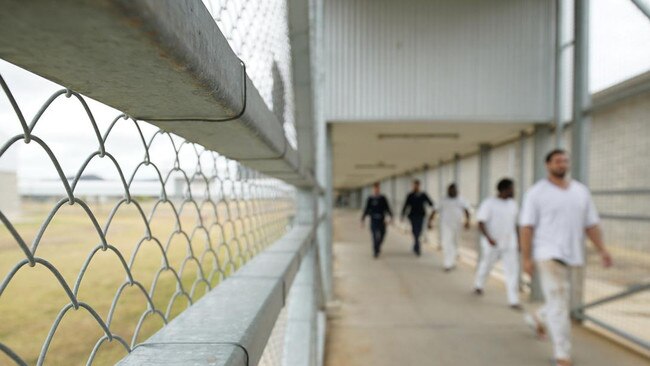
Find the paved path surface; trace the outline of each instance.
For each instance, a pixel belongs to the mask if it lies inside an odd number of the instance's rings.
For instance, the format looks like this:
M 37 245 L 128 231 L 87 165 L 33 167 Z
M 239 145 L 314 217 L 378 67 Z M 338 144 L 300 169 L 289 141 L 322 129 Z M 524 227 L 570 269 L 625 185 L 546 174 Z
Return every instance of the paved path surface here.
M 490 280 L 483 297 L 475 297 L 471 292 L 474 269 L 462 265 L 450 274 L 442 271 L 440 253 L 427 246 L 422 257 L 417 259 L 410 251 L 410 244 L 407 236 L 390 229 L 380 259 L 372 259 L 369 231 L 359 227 L 359 213 L 350 211 L 338 211 L 335 216 L 334 252 L 335 256 L 335 295 L 340 304 L 330 315 L 327 344 L 326 366 L 441 365 L 518 365 L 551 365 L 551 343 L 536 340 L 523 322 L 523 315 L 506 307 L 505 290 L 499 281 Z M 619 366 L 649 365 L 650 362 L 584 329 L 573 328 L 575 366 Z

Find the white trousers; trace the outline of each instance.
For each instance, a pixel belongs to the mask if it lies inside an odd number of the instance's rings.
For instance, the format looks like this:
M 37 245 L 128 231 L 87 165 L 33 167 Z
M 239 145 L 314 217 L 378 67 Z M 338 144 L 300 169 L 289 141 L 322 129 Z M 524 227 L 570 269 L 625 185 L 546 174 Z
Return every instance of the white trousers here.
M 537 261 L 536 266 L 539 274 L 542 291 L 545 299 L 545 303 L 537 312 L 538 319 L 543 322 L 548 330 L 554 349 L 554 354 L 556 359 L 570 359 L 571 347 L 571 338 L 570 340 L 571 327 L 569 310 L 570 284 L 569 280 L 570 272 L 570 267 L 561 264 L 553 260 Z
M 441 238 L 443 254 L 443 264 L 444 268 L 453 268 L 456 264 L 457 252 L 458 244 L 458 240 L 460 228 L 458 225 L 453 225 L 441 224 L 440 228 L 441 232 Z
M 497 247 L 491 246 L 485 238 L 481 238 L 481 242 L 482 256 L 476 274 L 475 287 L 482 290 L 493 267 L 500 258 L 502 260 L 506 282 L 507 298 L 510 305 L 519 304 L 519 252 L 515 243 L 510 243 L 504 247 Z

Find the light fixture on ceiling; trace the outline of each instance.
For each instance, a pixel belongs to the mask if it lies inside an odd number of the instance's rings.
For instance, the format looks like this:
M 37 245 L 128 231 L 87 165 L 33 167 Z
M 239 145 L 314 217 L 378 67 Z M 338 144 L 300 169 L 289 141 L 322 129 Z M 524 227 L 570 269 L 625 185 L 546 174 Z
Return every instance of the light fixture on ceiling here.
M 369 173 L 348 173 L 350 174 L 345 174 L 346 177 L 351 178 L 360 178 L 373 177 L 376 175 Z
M 460 135 L 457 133 L 381 133 L 377 135 L 379 140 L 388 139 L 408 139 L 412 140 L 419 139 L 459 139 Z
M 355 168 L 358 169 L 395 169 L 397 165 L 391 164 L 387 164 L 381 161 L 375 164 L 368 163 L 362 164 L 355 164 Z

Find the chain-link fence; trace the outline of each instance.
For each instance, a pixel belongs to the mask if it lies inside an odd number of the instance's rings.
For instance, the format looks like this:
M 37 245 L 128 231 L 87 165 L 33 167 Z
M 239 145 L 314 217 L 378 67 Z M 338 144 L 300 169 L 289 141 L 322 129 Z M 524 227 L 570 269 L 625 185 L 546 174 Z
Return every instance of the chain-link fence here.
M 296 148 L 296 136 L 294 110 L 294 96 L 292 76 L 291 50 L 289 40 L 286 0 L 202 0 L 214 19 L 235 53 L 245 62 L 247 73 L 266 104 L 276 115 L 283 124 L 288 141 Z
M 650 169 L 647 161 L 650 156 L 650 133 L 647 117 L 650 112 L 650 97 L 646 94 L 631 99 L 594 114 L 591 131 L 590 182 L 595 202 L 600 212 L 606 243 L 614 258 L 615 264 L 610 270 L 602 268 L 599 255 L 592 250 L 588 250 L 585 290 L 585 314 L 600 322 L 607 328 L 614 328 L 631 336 L 650 349 L 650 274 L 650 216 L 647 211 L 650 206 Z
M 287 323 L 287 308 L 285 307 L 280 313 L 277 319 L 266 346 L 264 351 L 258 364 L 260 366 L 267 366 L 282 365 L 284 354 Z
M 32 162 L 43 184 L 31 186 L 22 197 L 21 210 L 9 213 L 0 211 L 0 268 L 3 278 L 0 287 L 0 364 L 112 364 L 227 277 L 286 231 L 294 213 L 294 188 L 274 179 L 266 177 L 214 152 L 121 114 L 108 121 L 97 119 L 86 98 L 66 88 L 55 92 L 32 117 L 23 113 L 9 86 L 1 77 L 0 105 L 3 127 L 15 122 L 13 127 L 4 129 L 19 132 L 0 142 L 0 161 L 18 147 L 40 157 Z M 72 145 L 94 144 L 88 153 L 68 161 L 60 159 Z M 82 118 L 53 113 L 62 102 L 81 111 Z M 45 137 L 60 129 L 70 129 L 61 139 Z

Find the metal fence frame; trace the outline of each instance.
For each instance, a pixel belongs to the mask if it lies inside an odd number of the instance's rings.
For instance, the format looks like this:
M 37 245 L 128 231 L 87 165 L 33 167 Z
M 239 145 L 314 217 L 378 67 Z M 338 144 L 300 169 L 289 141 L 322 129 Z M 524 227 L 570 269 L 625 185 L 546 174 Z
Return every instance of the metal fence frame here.
M 305 166 L 287 139 L 277 118 L 264 103 L 246 73 L 245 65 L 233 52 L 200 0 L 169 1 L 163 2 L 143 0 L 136 2 L 116 0 L 102 4 L 72 0 L 59 3 L 54 9 L 48 1 L 38 1 L 27 7 L 22 4 L 10 3 L 0 17 L 0 31 L 7 36 L 0 46 L 0 57 L 50 79 L 58 81 L 95 99 L 124 111 L 126 118 L 142 119 L 170 132 L 214 150 L 251 168 L 296 186 L 299 193 L 297 220 L 294 229 L 227 279 L 147 341 L 133 347 L 133 352 L 121 363 L 131 364 L 164 356 L 166 360 L 185 364 L 197 358 L 222 365 L 252 365 L 260 359 L 280 310 L 288 303 L 287 340 L 284 357 L 307 366 L 322 363 L 325 324 L 320 310 L 331 282 L 329 247 L 325 242 L 331 238 L 326 220 L 329 215 L 329 205 L 323 203 L 325 191 L 315 180 L 310 166 Z M 158 83 L 167 78 L 175 83 L 173 91 L 161 89 Z M 93 19 L 103 27 L 103 34 L 96 34 L 87 19 Z M 209 340 L 186 340 L 205 331 L 211 331 Z M 175 111 L 165 107 L 170 96 L 180 100 Z M 106 47 L 102 42 L 109 34 L 119 49 Z M 20 364 L 19 358 L 8 348 L 0 345 L 0 349 Z M 77 31 L 73 33 L 55 24 L 77 24 Z M 48 34 L 42 33 L 41 22 L 53 25 Z M 109 87 L 100 86 L 99 79 L 110 79 Z M 34 52 L 43 52 L 48 57 L 35 57 Z M 122 56 L 130 52 L 134 55 L 130 60 Z M 24 26 L 31 27 L 32 32 L 24 33 Z M 305 140 L 303 147 L 309 147 L 312 142 Z M 66 95 L 81 96 L 69 90 Z M 312 340 L 305 348 L 304 339 Z M 159 94 L 146 93 L 157 89 Z M 9 222 L 2 216 L 4 225 Z

